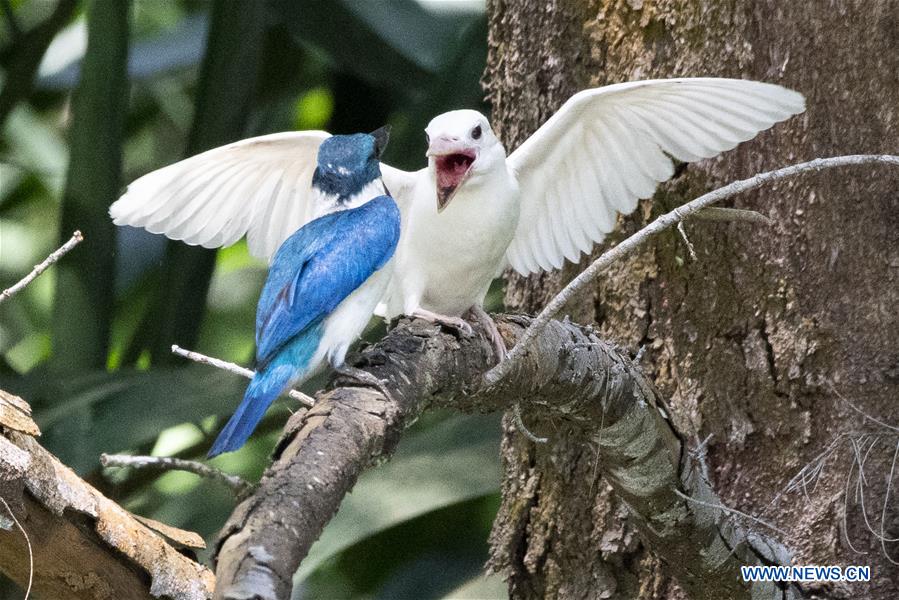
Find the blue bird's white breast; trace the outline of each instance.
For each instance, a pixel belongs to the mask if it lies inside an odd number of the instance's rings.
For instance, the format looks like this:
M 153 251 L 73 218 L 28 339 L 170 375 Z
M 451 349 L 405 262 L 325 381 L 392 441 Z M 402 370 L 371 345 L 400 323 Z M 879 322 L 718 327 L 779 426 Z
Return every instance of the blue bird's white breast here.
M 317 218 L 337 211 L 356 208 L 364 204 L 374 197 L 387 194 L 387 190 L 381 179 L 379 178 L 363 184 L 359 190 L 351 193 L 343 193 L 325 190 L 314 185 L 312 190 L 313 218 Z

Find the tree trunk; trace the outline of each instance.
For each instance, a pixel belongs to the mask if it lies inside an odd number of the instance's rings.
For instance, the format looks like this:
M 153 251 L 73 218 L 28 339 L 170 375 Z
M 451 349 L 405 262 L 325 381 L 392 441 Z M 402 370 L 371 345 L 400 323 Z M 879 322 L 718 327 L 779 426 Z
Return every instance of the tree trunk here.
M 668 399 L 679 431 L 695 433 L 692 448 L 706 438 L 712 483 L 725 504 L 787 529 L 795 564 L 871 565 L 871 583 L 805 584 L 807 592 L 830 598 L 895 598 L 899 589 L 899 559 L 899 543 L 881 543 L 865 524 L 857 488 L 863 489 L 870 528 L 888 538 L 899 538 L 899 510 L 887 487 L 897 434 L 861 417 L 853 406 L 885 422 L 899 426 L 899 357 L 897 353 L 899 288 L 899 177 L 893 168 L 861 167 L 807 175 L 738 199 L 734 205 L 760 211 L 776 221 L 772 226 L 694 222 L 685 227 L 699 259 L 694 262 L 676 231 L 659 237 L 635 257 L 613 268 L 591 293 L 572 302 L 568 311 L 574 321 L 596 324 L 601 336 L 633 351 L 646 347 L 642 364 Z M 493 125 L 511 151 L 578 90 L 628 80 L 685 76 L 740 77 L 782 84 L 807 95 L 808 111 L 715 160 L 690 165 L 621 225 L 605 244 L 613 244 L 655 216 L 721 184 L 790 163 L 839 154 L 897 152 L 899 135 L 899 13 L 893 0 L 821 3 L 685 1 L 565 1 L 497 0 L 488 3 L 490 31 L 486 86 L 493 105 Z M 551 440 L 538 446 L 508 426 L 504 443 L 504 502 L 494 528 L 491 567 L 508 575 L 512 597 L 613 598 L 677 598 L 685 596 L 628 522 L 628 510 L 596 476 L 601 455 L 577 427 L 542 419 L 536 411 L 523 417 L 530 430 Z M 511 311 L 535 312 L 587 263 L 547 275 L 507 278 L 506 302 Z M 786 492 L 790 480 L 808 463 L 814 477 Z M 872 443 L 861 486 L 855 457 L 866 451 Z M 843 524 L 844 490 L 848 490 L 847 531 Z M 836 440 L 824 463 L 812 461 Z

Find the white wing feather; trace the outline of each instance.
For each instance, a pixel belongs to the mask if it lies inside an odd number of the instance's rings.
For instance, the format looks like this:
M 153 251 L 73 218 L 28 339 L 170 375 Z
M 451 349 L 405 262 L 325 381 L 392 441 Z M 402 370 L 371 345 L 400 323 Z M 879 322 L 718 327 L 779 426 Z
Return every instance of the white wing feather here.
M 572 97 L 507 159 L 518 179 L 521 191 L 521 213 L 516 233 L 506 255 L 510 265 L 521 274 L 561 267 L 565 259 L 575 261 L 614 228 L 617 212 L 628 214 L 636 208 L 638 199 L 651 197 L 658 183 L 669 179 L 675 171 L 670 157 L 687 163 L 716 155 L 805 109 L 803 95 L 776 85 L 744 80 L 703 78 L 629 82 L 581 92 Z
M 268 262 L 286 238 L 314 217 L 311 186 L 319 144 L 331 134 L 321 131 L 278 133 L 247 139 L 207 151 L 145 175 L 129 185 L 124 195 L 110 206 L 110 214 L 116 224 L 136 226 L 189 244 L 212 248 L 231 245 L 246 234 L 250 253 Z M 382 174 L 386 185 L 401 205 L 401 198 L 395 194 L 404 194 L 412 179 L 412 174 L 382 164 Z

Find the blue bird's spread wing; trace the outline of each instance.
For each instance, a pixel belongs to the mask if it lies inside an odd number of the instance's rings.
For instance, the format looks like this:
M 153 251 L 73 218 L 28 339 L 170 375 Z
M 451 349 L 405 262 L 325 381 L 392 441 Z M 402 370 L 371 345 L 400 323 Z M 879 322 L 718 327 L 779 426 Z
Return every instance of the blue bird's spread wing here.
M 400 212 L 390 196 L 380 196 L 357 208 L 332 213 L 311 221 L 288 238 L 276 254 L 258 305 L 256 328 L 257 360 L 260 369 L 267 364 L 285 343 L 311 326 L 318 324 L 346 298 L 389 260 L 395 250 L 399 236 Z

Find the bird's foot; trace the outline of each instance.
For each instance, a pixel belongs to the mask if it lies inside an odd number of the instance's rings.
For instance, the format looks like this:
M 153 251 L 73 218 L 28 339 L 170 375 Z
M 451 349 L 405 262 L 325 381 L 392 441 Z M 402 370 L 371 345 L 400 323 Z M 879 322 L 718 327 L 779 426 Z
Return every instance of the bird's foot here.
M 343 364 L 335 368 L 335 372 L 341 377 L 353 382 L 360 383 L 367 387 L 374 387 L 383 394 L 386 398 L 392 402 L 393 398 L 391 393 L 387 387 L 388 380 L 382 380 L 367 371 Z
M 423 309 L 418 308 L 414 311 L 411 316 L 416 318 L 420 318 L 430 322 L 438 324 L 455 330 L 465 337 L 469 337 L 473 335 L 473 330 L 469 323 L 459 317 L 453 317 L 444 315 Z
M 479 305 L 473 305 L 469 312 L 481 325 L 487 332 L 491 343 L 493 346 L 498 358 L 498 362 L 504 361 L 507 355 L 507 349 L 503 338 L 499 331 L 495 322 L 491 316 Z

